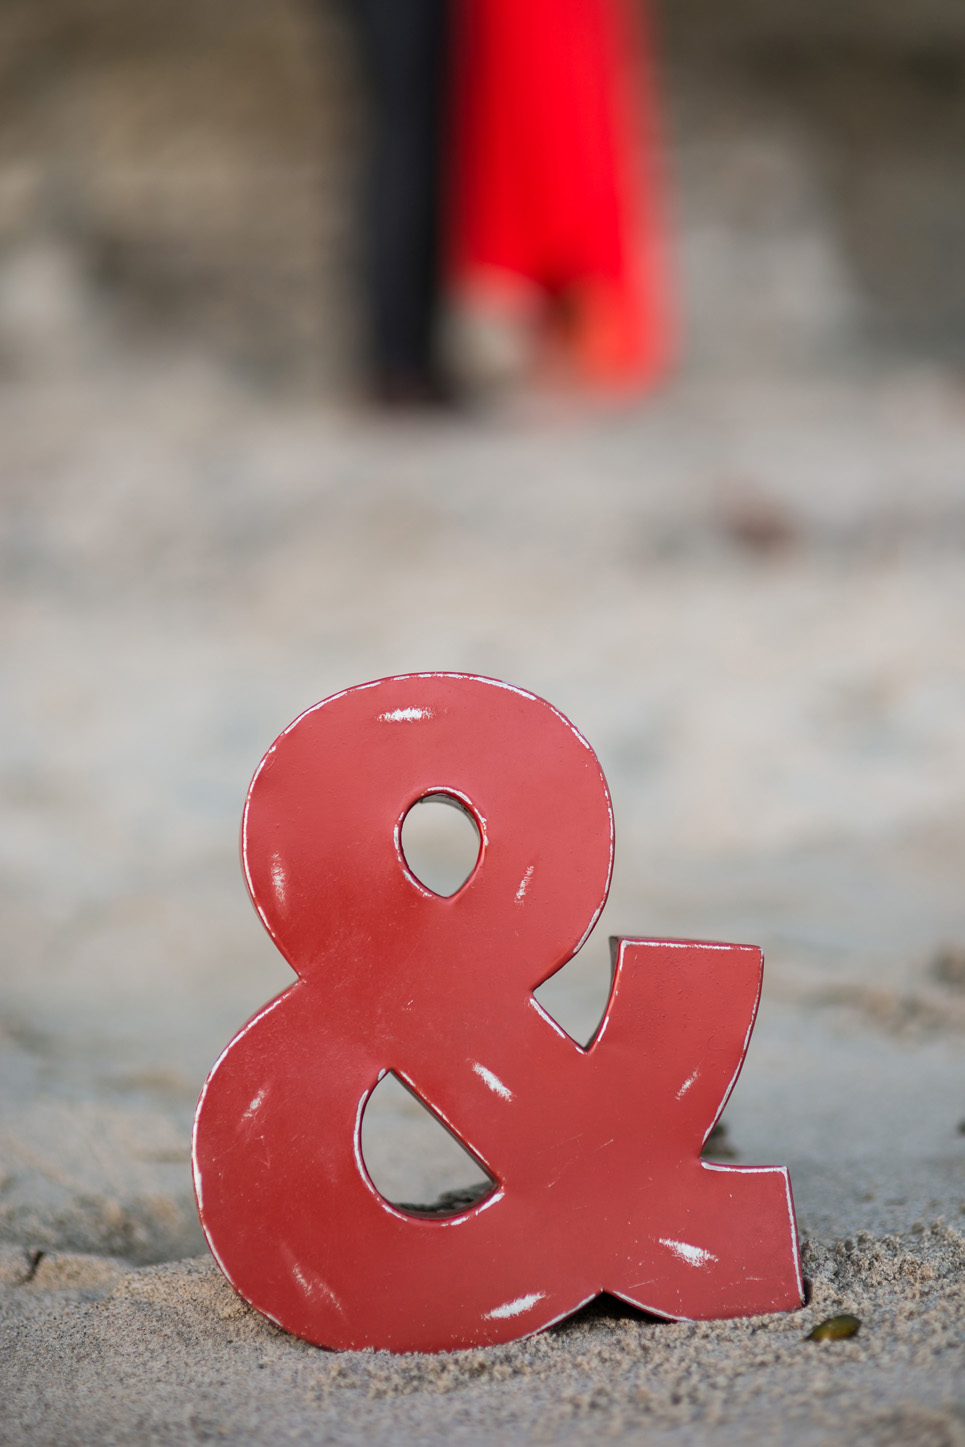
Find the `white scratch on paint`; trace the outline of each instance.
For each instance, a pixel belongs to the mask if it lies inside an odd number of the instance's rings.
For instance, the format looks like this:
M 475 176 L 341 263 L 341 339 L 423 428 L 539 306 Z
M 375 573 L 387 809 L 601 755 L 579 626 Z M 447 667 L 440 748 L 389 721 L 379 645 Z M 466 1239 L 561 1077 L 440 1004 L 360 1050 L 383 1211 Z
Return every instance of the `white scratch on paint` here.
M 585 1053 L 584 1049 L 575 1041 L 541 1005 L 534 995 L 529 995 L 528 1004 L 537 1011 L 543 1021 L 550 1026 L 561 1039 L 567 1041 L 579 1051 Z
M 434 711 L 428 707 L 406 707 L 395 709 L 378 715 L 378 722 L 407 722 L 427 720 L 433 717 Z
M 700 1072 L 698 1067 L 692 1073 L 682 1084 L 676 1093 L 676 1099 L 680 1100 L 687 1092 L 696 1081 Z
M 539 1292 L 534 1292 L 504 1304 L 484 1314 L 484 1319 L 507 1319 L 521 1315 L 528 1311 L 540 1301 L 545 1298 L 545 1293 Z
M 357 1106 L 353 1138 L 353 1147 L 356 1164 L 359 1174 L 366 1182 L 370 1181 L 362 1156 L 361 1145 L 361 1126 L 364 1110 L 372 1091 L 368 1090 L 360 1099 Z M 378 1081 L 382 1079 L 387 1072 L 383 1070 L 379 1072 Z
M 253 1098 L 243 1115 L 243 1119 L 250 1119 L 259 1109 L 263 1103 L 267 1093 L 266 1088 L 261 1088 Z
M 515 895 L 515 901 L 518 903 L 522 902 L 526 894 L 534 872 L 534 865 L 529 865 L 526 870 L 520 883 Z
M 271 873 L 272 886 L 279 904 L 284 905 L 286 900 L 287 876 L 283 860 L 277 852 L 272 858 Z
M 699 1268 L 720 1260 L 717 1256 L 702 1248 L 686 1243 L 664 1238 L 659 1238 L 659 1243 L 671 1250 L 673 1254 L 691 1266 Z
M 293 1263 L 291 1267 L 291 1272 L 305 1295 L 311 1298 L 320 1292 L 340 1313 L 344 1311 L 341 1301 L 332 1290 L 322 1281 L 316 1278 L 313 1282 L 309 1280 L 297 1264 Z
M 505 1100 L 513 1099 L 513 1093 L 495 1073 L 479 1062 L 472 1062 L 472 1069 L 492 1091 Z
M 204 1206 L 203 1197 L 203 1186 L 201 1172 L 196 1149 L 192 1151 L 192 1168 L 193 1180 L 199 1213 L 203 1215 Z

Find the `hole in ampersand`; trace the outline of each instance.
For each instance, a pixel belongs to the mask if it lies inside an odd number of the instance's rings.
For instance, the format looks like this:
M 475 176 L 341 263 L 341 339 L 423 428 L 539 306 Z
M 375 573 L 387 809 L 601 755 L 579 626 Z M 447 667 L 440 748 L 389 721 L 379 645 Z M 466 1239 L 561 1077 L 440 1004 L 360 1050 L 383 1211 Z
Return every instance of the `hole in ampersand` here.
M 441 1215 L 457 1214 L 489 1194 L 496 1184 L 482 1166 L 450 1133 L 424 1103 L 391 1072 L 386 1074 L 370 1095 L 363 1114 L 361 1130 L 362 1157 L 372 1183 L 384 1198 L 402 1209 Z
M 438 895 L 447 897 L 457 892 L 470 876 L 477 862 L 481 846 L 479 831 L 475 821 L 463 803 L 450 793 L 433 793 L 416 802 L 405 815 L 401 831 L 402 850 L 409 870 L 424 885 Z

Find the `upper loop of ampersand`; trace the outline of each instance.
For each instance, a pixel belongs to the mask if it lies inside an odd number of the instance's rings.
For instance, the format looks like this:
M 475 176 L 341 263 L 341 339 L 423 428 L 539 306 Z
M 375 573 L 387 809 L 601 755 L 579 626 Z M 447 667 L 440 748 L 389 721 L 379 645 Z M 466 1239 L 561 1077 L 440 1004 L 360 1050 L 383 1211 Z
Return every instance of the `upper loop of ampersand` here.
M 365 958 L 372 984 L 397 972 L 421 941 L 443 958 L 449 949 L 485 974 L 485 989 L 535 987 L 576 952 L 603 908 L 612 868 L 613 824 L 609 793 L 596 756 L 576 729 L 548 703 L 520 689 L 469 674 L 403 675 L 350 689 L 307 711 L 279 737 L 258 768 L 246 801 L 242 845 L 246 875 L 255 906 L 280 950 L 299 974 L 319 978 L 339 971 L 339 960 Z M 401 823 L 408 809 L 426 794 L 445 791 L 461 799 L 477 821 L 482 843 L 478 863 L 468 882 L 449 899 L 433 895 L 407 870 L 400 844 Z

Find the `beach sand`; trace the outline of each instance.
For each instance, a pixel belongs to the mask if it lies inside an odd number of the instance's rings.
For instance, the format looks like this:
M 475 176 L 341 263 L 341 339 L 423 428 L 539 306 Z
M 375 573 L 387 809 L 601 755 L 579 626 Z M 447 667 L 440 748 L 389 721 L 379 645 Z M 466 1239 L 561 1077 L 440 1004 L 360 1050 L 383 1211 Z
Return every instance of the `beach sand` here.
M 959 1447 L 965 1442 L 965 395 L 957 379 L 920 368 L 849 376 L 685 381 L 643 408 L 607 414 L 540 407 L 443 425 L 256 397 L 188 358 L 7 386 L 0 400 L 3 448 L 0 904 L 5 954 L 0 983 L 0 1441 L 37 1444 L 618 1442 Z M 428 1357 L 329 1353 L 286 1336 L 239 1301 L 206 1253 L 190 1190 L 189 1142 L 194 1103 L 207 1070 L 244 1020 L 292 979 L 248 905 L 237 862 L 237 824 L 250 773 L 281 727 L 318 698 L 371 677 L 433 667 L 505 677 L 546 697 L 575 721 L 599 754 L 614 796 L 618 852 L 611 900 L 592 940 L 546 992 L 548 1006 L 578 1039 L 591 1033 L 607 994 L 606 934 L 730 939 L 763 945 L 767 959 L 761 1016 L 725 1121 L 738 1162 L 790 1165 L 810 1301 L 799 1313 L 719 1323 L 658 1323 L 605 1298 L 542 1335 L 511 1346 Z M 427 1134 L 411 1100 L 386 1095 L 366 1125 L 386 1193 L 411 1201 L 466 1184 L 448 1141 Z M 806 1341 L 814 1324 L 841 1311 L 862 1319 L 850 1340 Z

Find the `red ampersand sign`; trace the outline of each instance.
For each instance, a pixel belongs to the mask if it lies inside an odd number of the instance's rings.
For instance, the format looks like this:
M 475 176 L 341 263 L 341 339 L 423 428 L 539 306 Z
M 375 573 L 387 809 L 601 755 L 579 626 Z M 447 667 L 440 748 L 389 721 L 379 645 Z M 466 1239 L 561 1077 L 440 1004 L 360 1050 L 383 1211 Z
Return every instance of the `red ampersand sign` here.
M 756 947 L 687 941 L 613 940 L 614 979 L 605 1016 L 589 1047 L 578 1046 L 541 1008 L 532 991 L 574 956 L 601 912 L 609 886 L 614 844 L 607 782 L 588 743 L 558 711 L 528 692 L 479 677 L 434 673 L 385 679 L 340 693 L 302 714 L 270 748 L 250 785 L 241 846 L 249 887 L 261 920 L 300 979 L 246 1024 L 216 1063 L 201 1095 L 195 1128 L 194 1165 L 199 1212 L 211 1249 L 230 1282 L 254 1307 L 290 1332 L 326 1347 L 433 1351 L 498 1343 L 528 1335 L 566 1316 L 603 1291 L 665 1318 L 721 1318 L 793 1309 L 803 1301 L 794 1218 L 786 1169 L 708 1164 L 699 1155 L 741 1069 L 760 994 L 762 959 Z M 498 1183 L 487 1197 L 448 1218 L 418 1216 L 385 1201 L 367 1175 L 360 1148 L 361 1113 L 376 1084 L 390 1069 L 421 1097 Z M 454 896 L 438 897 L 408 871 L 400 840 L 406 811 L 433 792 L 453 795 L 473 814 L 482 840 L 474 872 Z

